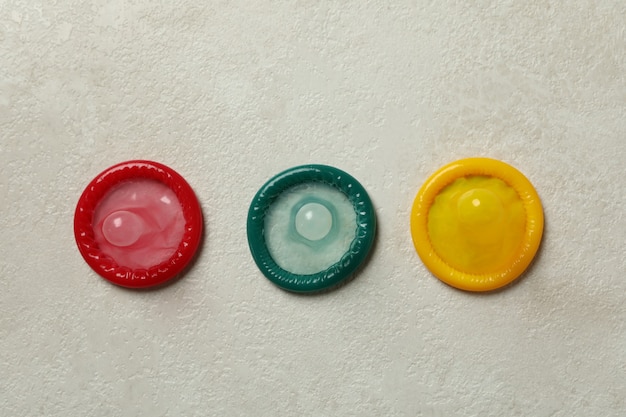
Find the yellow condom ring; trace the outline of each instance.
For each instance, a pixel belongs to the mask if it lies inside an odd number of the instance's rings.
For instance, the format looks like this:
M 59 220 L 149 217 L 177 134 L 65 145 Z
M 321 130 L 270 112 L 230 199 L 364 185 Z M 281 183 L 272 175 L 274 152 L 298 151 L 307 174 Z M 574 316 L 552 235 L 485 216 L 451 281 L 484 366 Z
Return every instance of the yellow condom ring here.
M 544 221 L 542 207 L 538 194 L 528 179 L 515 168 L 503 162 L 487 158 L 469 158 L 453 162 L 439 169 L 423 185 L 416 196 L 411 215 L 411 232 L 416 251 L 424 263 L 435 276 L 444 282 L 459 289 L 470 291 L 489 291 L 505 286 L 521 275 L 529 265 L 537 252 L 542 237 Z M 451 231 L 459 231 L 450 243 Z

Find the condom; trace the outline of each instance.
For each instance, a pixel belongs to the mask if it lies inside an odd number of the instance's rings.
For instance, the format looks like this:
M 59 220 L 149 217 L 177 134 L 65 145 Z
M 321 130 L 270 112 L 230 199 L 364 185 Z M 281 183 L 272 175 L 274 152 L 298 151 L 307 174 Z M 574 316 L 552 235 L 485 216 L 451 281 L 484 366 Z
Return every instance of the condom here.
M 256 194 L 250 206 L 247 223 L 248 241 L 253 258 L 262 273 L 272 282 L 283 289 L 295 292 L 315 292 L 336 286 L 349 277 L 362 265 L 372 247 L 376 229 L 376 218 L 372 202 L 362 185 L 350 175 L 336 168 L 323 165 L 303 165 L 284 171 L 267 181 Z
M 540 246 L 544 222 L 542 206 L 538 194 L 528 179 L 518 170 L 503 162 L 486 158 L 468 158 L 451 163 L 438 170 L 423 185 L 416 196 L 411 215 L 411 232 L 416 251 L 426 266 L 437 278 L 454 287 L 469 291 L 489 291 L 505 286 L 520 276 L 530 264 Z
M 199 202 L 189 184 L 177 173 L 169 167 L 155 162 L 138 160 L 120 163 L 102 172 L 86 187 L 77 204 L 74 220 L 75 239 L 81 254 L 89 266 L 105 279 L 120 286 L 132 288 L 145 288 L 162 284 L 179 275 L 193 259 L 201 239 L 203 223 Z

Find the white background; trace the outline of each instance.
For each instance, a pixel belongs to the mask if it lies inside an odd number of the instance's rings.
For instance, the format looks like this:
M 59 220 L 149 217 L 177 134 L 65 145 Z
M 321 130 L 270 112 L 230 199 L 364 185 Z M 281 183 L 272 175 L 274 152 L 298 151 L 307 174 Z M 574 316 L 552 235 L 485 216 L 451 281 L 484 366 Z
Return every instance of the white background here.
M 624 215 L 626 162 L 626 3 L 622 1 L 380 1 L 298 1 L 0 0 L 0 416 L 486 416 L 581 417 L 626 415 L 626 219 Z M 513 286 L 489 295 L 468 294 L 443 285 L 427 271 L 412 248 L 408 217 L 416 191 L 431 173 L 448 162 L 471 155 L 497 158 L 516 166 L 533 182 L 543 201 L 546 220 L 545 237 L 533 267 Z M 303 163 L 326 163 L 348 171 L 367 188 L 376 206 L 380 230 L 370 261 L 352 282 L 332 293 L 302 297 L 279 290 L 261 275 L 248 252 L 245 227 L 248 206 L 256 190 L 276 172 Z M 73 211 L 80 193 L 93 177 L 114 163 L 137 158 L 157 160 L 179 171 L 198 192 L 208 232 L 196 264 L 179 282 L 158 291 L 138 292 L 115 287 L 97 276 L 80 257 L 73 238 Z

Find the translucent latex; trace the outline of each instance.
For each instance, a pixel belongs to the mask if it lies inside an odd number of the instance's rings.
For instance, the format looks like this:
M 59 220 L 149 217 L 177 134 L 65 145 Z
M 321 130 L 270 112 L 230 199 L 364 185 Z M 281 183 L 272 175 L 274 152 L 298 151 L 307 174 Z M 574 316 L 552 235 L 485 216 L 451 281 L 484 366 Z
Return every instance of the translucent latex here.
M 280 267 L 295 274 L 314 274 L 324 270 L 339 261 L 348 250 L 355 236 L 357 227 L 354 207 L 342 192 L 328 185 L 316 181 L 295 186 L 281 193 L 268 209 L 265 218 L 265 240 L 271 256 Z
M 95 209 L 93 220 L 94 237 L 102 252 L 115 260 L 119 265 L 135 269 L 146 269 L 166 261 L 174 254 L 184 234 L 185 220 L 180 202 L 173 191 L 166 185 L 157 181 L 148 179 L 137 179 L 123 182 L 109 191 Z
M 505 268 L 517 254 L 524 238 L 526 217 L 523 204 L 515 190 L 499 179 L 480 176 L 471 176 L 457 179 L 439 193 L 430 209 L 428 219 L 428 231 L 432 246 L 440 257 L 449 265 L 460 271 L 473 274 L 485 274 Z

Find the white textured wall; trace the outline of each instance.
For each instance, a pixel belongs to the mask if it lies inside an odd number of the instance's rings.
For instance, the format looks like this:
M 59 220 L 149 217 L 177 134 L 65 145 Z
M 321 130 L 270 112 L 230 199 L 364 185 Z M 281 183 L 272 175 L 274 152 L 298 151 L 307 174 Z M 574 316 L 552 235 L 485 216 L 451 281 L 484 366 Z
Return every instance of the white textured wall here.
M 626 219 L 624 215 L 626 180 L 626 3 L 622 1 L 394 1 L 298 1 L 0 0 L 0 337 L 0 416 L 530 416 L 573 417 L 626 416 Z M 491 295 L 467 294 L 445 286 L 428 273 L 413 249 L 408 228 L 411 201 L 427 176 L 444 163 L 466 156 L 488 156 L 509 162 L 528 175 L 542 197 L 546 218 L 545 238 L 535 265 L 515 286 Z M 245 220 L 250 199 L 265 180 L 282 169 L 308 162 L 332 164 L 351 173 L 368 189 L 377 207 L 380 235 L 368 266 L 349 285 L 323 296 L 298 296 L 277 289 L 256 269 L 246 245 Z M 74 205 L 87 182 L 109 165 L 138 157 L 170 164 L 192 184 L 202 202 L 208 233 L 195 267 L 180 282 L 159 291 L 134 292 L 112 286 L 91 272 L 75 248 L 72 225 Z

